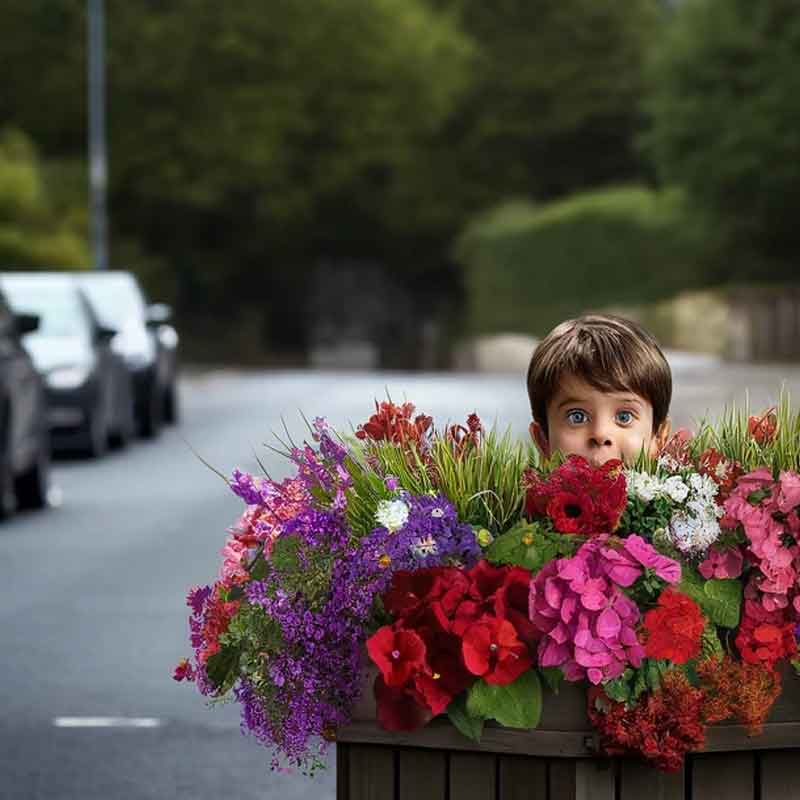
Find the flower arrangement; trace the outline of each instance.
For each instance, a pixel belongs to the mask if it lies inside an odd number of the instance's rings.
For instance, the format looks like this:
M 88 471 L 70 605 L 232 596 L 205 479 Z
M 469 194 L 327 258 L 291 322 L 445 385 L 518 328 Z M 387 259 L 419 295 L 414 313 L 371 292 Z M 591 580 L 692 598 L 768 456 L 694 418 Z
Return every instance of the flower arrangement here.
M 174 679 L 192 681 L 211 703 L 233 697 L 241 706 L 242 729 L 271 749 L 273 767 L 313 771 L 323 765 L 326 749 L 364 691 L 374 691 L 379 725 L 409 732 L 444 714 L 462 734 L 479 741 L 486 722 L 527 729 L 536 727 L 547 696 L 565 680 L 587 686 L 587 713 L 607 753 L 637 755 L 663 770 L 679 769 L 686 752 L 702 747 L 708 725 L 731 718 L 758 734 L 781 688 L 781 662 L 792 661 L 800 672 L 800 419 L 785 402 L 757 418 L 733 410 L 716 427 L 704 422 L 695 436 L 679 431 L 656 460 L 627 466 L 613 460 L 596 469 L 578 455 L 539 464 L 531 448 L 483 427 L 477 416 L 440 430 L 411 404 L 381 403 L 352 437 L 340 436 L 319 417 L 310 424 L 308 442 L 283 445 L 296 474 L 281 482 L 236 471 L 226 482 L 246 507 L 226 538 L 217 580 L 189 591 L 191 657 L 175 669 Z M 378 676 L 366 687 L 369 666 Z

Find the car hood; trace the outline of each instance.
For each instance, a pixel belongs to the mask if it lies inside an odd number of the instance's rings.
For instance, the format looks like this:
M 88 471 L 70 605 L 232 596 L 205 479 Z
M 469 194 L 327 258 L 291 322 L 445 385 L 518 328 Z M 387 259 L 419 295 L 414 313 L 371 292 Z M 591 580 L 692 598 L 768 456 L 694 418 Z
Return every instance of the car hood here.
M 92 362 L 93 354 L 89 344 L 83 337 L 64 337 L 44 336 L 33 334 L 25 337 L 24 345 L 30 354 L 37 369 L 41 372 L 47 372 L 57 367 L 62 367 L 86 364 Z

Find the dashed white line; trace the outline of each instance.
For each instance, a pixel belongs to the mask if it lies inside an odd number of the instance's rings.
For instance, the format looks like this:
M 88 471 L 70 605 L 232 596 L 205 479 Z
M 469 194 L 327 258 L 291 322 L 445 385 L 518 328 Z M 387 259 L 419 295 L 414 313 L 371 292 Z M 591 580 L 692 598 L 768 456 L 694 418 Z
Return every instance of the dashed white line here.
M 161 726 L 162 722 L 159 718 L 147 717 L 100 717 L 78 716 L 76 717 L 57 717 L 53 719 L 53 726 L 63 728 L 156 728 Z

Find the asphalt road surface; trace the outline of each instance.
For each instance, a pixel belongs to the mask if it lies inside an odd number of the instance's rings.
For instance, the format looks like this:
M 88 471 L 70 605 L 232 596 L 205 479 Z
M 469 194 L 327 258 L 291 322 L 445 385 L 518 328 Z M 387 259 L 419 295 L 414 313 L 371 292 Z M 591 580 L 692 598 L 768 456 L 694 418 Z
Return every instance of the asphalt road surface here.
M 226 474 L 236 466 L 255 470 L 257 452 L 274 476 L 281 477 L 289 471 L 280 458 L 262 446 L 284 417 L 291 432 L 301 438 L 305 428 L 299 414 L 327 416 L 335 426 L 356 425 L 370 414 L 373 398 L 409 399 L 439 422 L 461 420 L 475 409 L 486 422 L 496 418 L 522 436 L 529 422 L 523 376 L 368 374 L 214 371 L 193 373 L 182 381 L 183 422 L 153 442 L 140 442 L 101 461 L 61 460 L 55 464 L 55 507 L 44 512 L 20 514 L 0 526 L 0 799 L 166 799 L 333 798 L 334 768 L 316 780 L 270 773 L 266 751 L 240 732 L 236 706 L 208 708 L 191 685 L 174 683 L 170 673 L 180 657 L 189 654 L 184 596 L 190 585 L 208 582 L 216 573 L 226 528 L 234 522 L 241 504 L 191 450 Z M 685 425 L 733 400 L 743 402 L 748 386 L 754 410 L 773 402 L 783 380 L 800 401 L 800 366 L 723 366 L 712 360 L 675 355 L 674 424 Z

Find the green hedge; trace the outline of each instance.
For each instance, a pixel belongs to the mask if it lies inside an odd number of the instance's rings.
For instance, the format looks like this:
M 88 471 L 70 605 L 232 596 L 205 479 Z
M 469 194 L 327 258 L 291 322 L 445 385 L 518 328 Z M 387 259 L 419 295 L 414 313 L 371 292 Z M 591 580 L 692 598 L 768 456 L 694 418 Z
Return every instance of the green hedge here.
M 0 269 L 19 268 L 77 267 L 89 265 L 87 230 L 85 169 L 80 165 L 61 163 L 42 164 L 30 139 L 17 129 L 0 130 Z
M 688 287 L 703 285 L 702 248 L 705 240 L 700 222 L 689 213 L 683 194 L 675 189 L 656 191 L 640 186 L 623 186 L 579 194 L 541 207 L 519 202 L 506 204 L 475 219 L 457 240 L 454 256 L 464 269 L 468 301 L 467 327 L 470 333 L 517 331 L 543 335 L 559 320 L 583 311 L 614 305 L 631 305 L 659 300 Z

